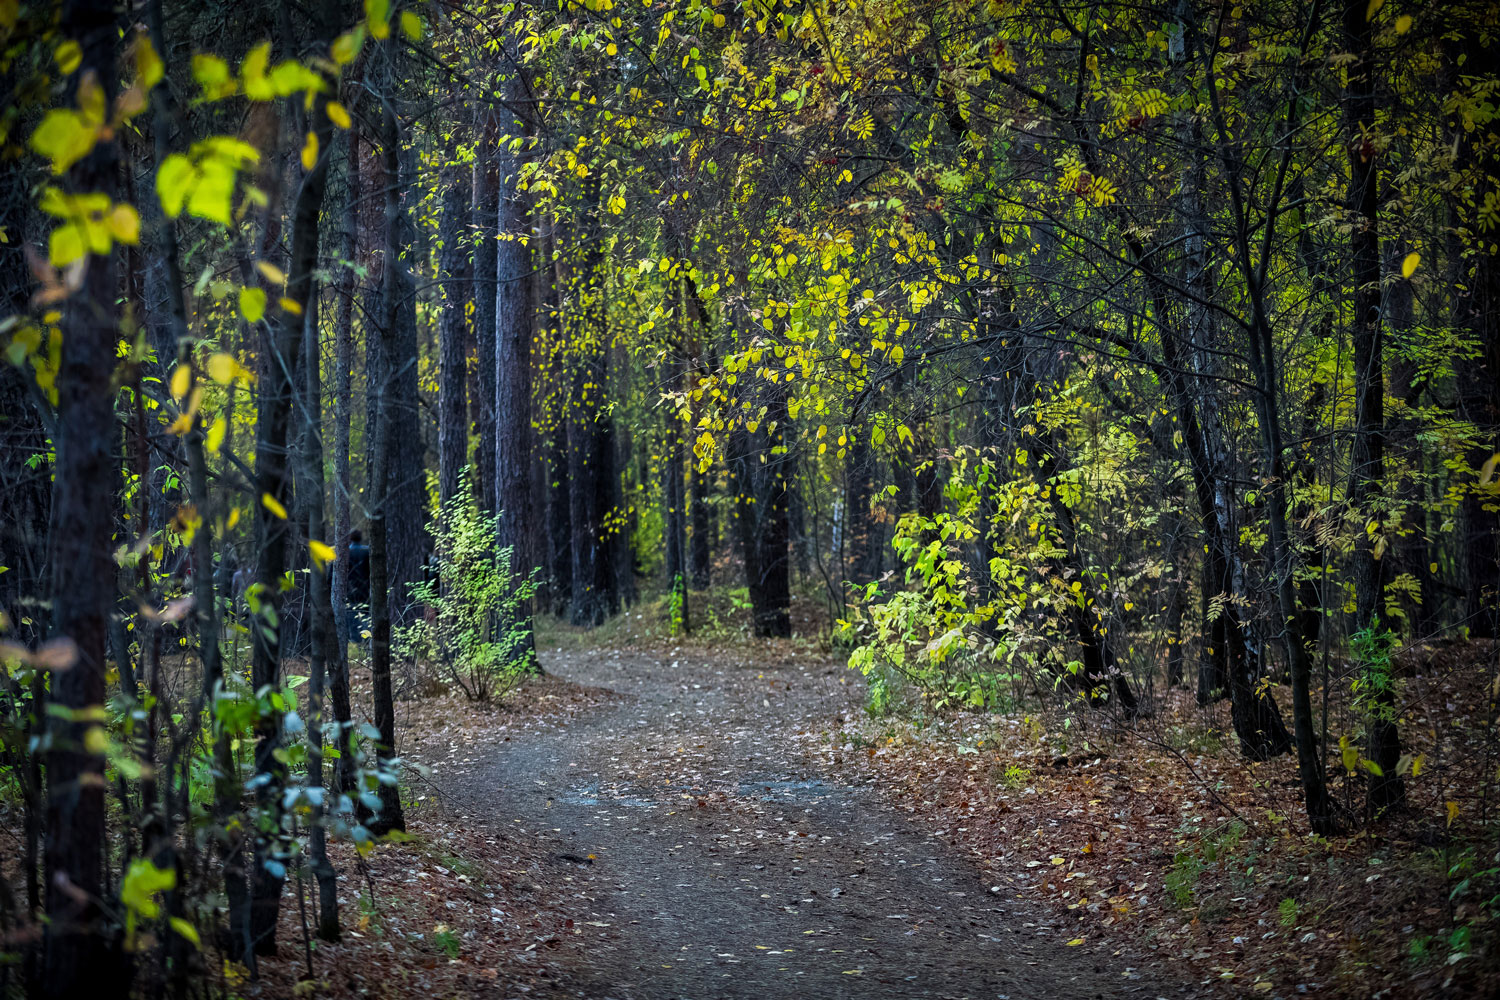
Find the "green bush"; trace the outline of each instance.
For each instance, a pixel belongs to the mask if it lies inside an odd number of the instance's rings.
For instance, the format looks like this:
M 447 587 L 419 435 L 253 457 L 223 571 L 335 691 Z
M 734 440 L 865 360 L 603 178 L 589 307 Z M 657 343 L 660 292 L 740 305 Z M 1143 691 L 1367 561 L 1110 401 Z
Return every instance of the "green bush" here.
M 505 696 L 531 671 L 534 653 L 526 605 L 536 591 L 536 571 L 521 579 L 512 567 L 512 550 L 495 548 L 500 516 L 488 517 L 479 509 L 466 469 L 457 491 L 430 526 L 440 576 L 413 587 L 413 600 L 427 607 L 429 613 L 414 615 L 410 624 L 396 630 L 393 640 L 398 655 L 416 662 L 434 664 L 472 700 L 485 701 Z
M 1175 905 L 1180 909 L 1189 909 L 1196 900 L 1196 886 L 1203 867 L 1202 859 L 1195 852 L 1184 851 L 1175 854 L 1172 868 L 1165 877 L 1165 886 Z

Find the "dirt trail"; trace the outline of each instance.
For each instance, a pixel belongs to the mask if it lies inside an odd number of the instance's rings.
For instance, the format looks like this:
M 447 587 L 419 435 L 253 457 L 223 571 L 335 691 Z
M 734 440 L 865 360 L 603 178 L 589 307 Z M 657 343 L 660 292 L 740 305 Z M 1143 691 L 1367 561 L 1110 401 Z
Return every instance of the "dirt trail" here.
M 453 778 L 454 806 L 474 820 L 518 827 L 547 845 L 555 870 L 538 877 L 560 891 L 580 947 L 559 949 L 551 995 L 624 1000 L 811 997 L 1071 998 L 1185 996 L 1181 988 L 1164 988 L 1152 973 L 1129 969 L 1106 945 L 1067 946 L 1040 915 L 1003 886 L 994 892 L 969 861 L 882 802 L 876 788 L 843 783 L 817 769 L 804 749 L 844 713 L 857 710 L 847 670 L 815 659 L 752 664 L 687 649 L 665 656 L 618 650 L 542 654 L 545 669 L 567 680 L 606 688 L 620 695 L 555 725 L 534 727 L 508 741 L 475 747 L 468 771 Z

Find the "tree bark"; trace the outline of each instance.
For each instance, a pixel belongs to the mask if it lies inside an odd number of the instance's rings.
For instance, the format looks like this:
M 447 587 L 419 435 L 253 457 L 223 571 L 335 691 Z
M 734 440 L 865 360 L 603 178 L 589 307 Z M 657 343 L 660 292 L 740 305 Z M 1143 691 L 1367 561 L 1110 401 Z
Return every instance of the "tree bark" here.
M 384 257 L 380 327 L 382 380 L 370 386 L 376 402 L 369 408 L 375 425 L 370 476 L 370 554 L 371 660 L 374 724 L 378 731 L 376 755 L 383 770 L 390 768 L 395 757 L 395 716 L 391 666 L 392 589 L 389 574 L 389 511 L 393 498 L 391 467 L 394 426 L 391 391 L 394 375 L 391 359 L 400 357 L 400 332 L 402 305 L 409 289 L 399 259 L 403 245 L 400 193 L 393 181 L 399 174 L 399 127 L 394 109 L 387 102 L 383 108 L 379 141 L 387 182 L 384 193 Z M 378 835 L 405 828 L 398 786 L 382 782 L 377 790 L 382 808 L 365 824 Z
M 472 212 L 468 188 L 454 167 L 444 167 L 440 180 L 442 196 L 440 245 L 438 263 L 443 303 L 439 327 L 439 359 L 440 379 L 438 403 L 439 467 L 439 504 L 443 508 L 453 499 L 458 489 L 463 468 L 468 464 L 467 364 L 465 354 L 466 311 L 470 301 L 471 277 L 468 250 L 463 234 Z
M 1366 752 L 1380 773 L 1371 773 L 1367 791 L 1367 808 L 1375 816 L 1405 801 L 1404 781 L 1397 772 L 1401 746 L 1396 717 L 1394 678 L 1388 656 L 1374 652 L 1385 644 L 1374 636 L 1386 630 L 1381 618 L 1384 591 L 1382 527 L 1373 532 L 1365 529 L 1365 521 L 1382 522 L 1385 438 L 1381 268 L 1378 222 L 1378 175 L 1375 148 L 1376 106 L 1373 26 L 1366 6 L 1355 0 L 1346 0 L 1343 12 L 1345 43 L 1356 61 L 1347 67 L 1347 81 L 1343 98 L 1350 177 L 1349 204 L 1356 215 L 1350 236 L 1355 392 L 1355 430 L 1352 461 L 1352 509 L 1356 520 L 1353 562 L 1357 628 L 1371 634 L 1367 649 L 1373 654 L 1364 665 L 1369 704 L 1369 733 Z
M 336 621 L 338 642 L 329 665 L 330 693 L 334 715 L 339 728 L 337 745 L 340 752 L 334 768 L 333 789 L 340 794 L 352 791 L 354 783 L 353 727 L 349 677 L 348 646 L 354 640 L 349 593 L 350 546 L 352 529 L 351 496 L 354 481 L 351 468 L 350 437 L 353 398 L 352 375 L 354 356 L 353 308 L 356 291 L 355 263 L 358 251 L 356 218 L 359 202 L 358 133 L 351 128 L 347 134 L 342 175 L 343 214 L 339 231 L 339 250 L 342 261 L 335 310 L 335 337 L 333 421 L 334 425 L 334 544 L 338 561 L 332 578 L 331 602 Z
M 485 100 L 475 104 L 476 156 L 473 169 L 472 204 L 474 234 L 473 271 L 474 321 L 479 390 L 474 407 L 477 442 L 476 457 L 476 482 L 482 509 L 494 514 L 497 510 L 495 463 L 497 448 L 495 437 L 497 300 L 498 224 L 500 205 L 498 152 L 499 112 Z
M 520 189 L 522 160 L 507 143 L 501 146 L 496 163 L 499 187 L 497 229 L 501 236 L 497 246 L 495 275 L 494 432 L 494 466 L 495 498 L 499 515 L 497 546 L 511 551 L 512 586 L 519 586 L 536 564 L 539 550 L 532 541 L 536 526 L 532 510 L 531 346 L 534 323 L 531 215 L 525 194 Z M 531 603 L 526 601 L 520 611 L 520 621 L 502 623 L 503 627 L 524 629 L 527 649 L 534 651 Z M 507 83 L 507 91 L 515 101 L 525 97 L 524 80 L 517 71 Z M 505 130 L 519 137 L 523 123 L 513 120 Z
M 63 309 L 60 366 L 56 376 L 57 420 L 51 518 L 52 633 L 73 643 L 74 663 L 51 677 L 44 874 L 46 923 L 40 988 L 45 996 L 71 999 L 99 989 L 123 997 L 127 982 L 108 922 L 101 905 L 106 846 L 104 757 L 87 747 L 88 711 L 104 709 L 108 618 L 113 598 L 112 513 L 114 476 L 112 385 L 118 329 L 118 278 L 112 254 L 87 257 L 83 287 Z M 71 0 L 64 6 L 63 25 L 82 50 L 71 91 L 88 78 L 102 88 L 106 108 L 115 93 L 116 26 L 114 4 L 98 0 Z M 112 198 L 116 190 L 117 149 L 113 139 L 102 141 L 67 173 L 68 186 L 77 192 L 100 192 Z
M 745 577 L 752 609 L 753 631 L 759 637 L 790 637 L 790 536 L 785 469 L 788 460 L 782 439 L 787 420 L 786 399 L 781 393 L 773 393 L 768 402 L 764 431 L 754 432 L 742 428 L 731 432 L 728 451 L 736 499 L 736 534 L 744 565 Z

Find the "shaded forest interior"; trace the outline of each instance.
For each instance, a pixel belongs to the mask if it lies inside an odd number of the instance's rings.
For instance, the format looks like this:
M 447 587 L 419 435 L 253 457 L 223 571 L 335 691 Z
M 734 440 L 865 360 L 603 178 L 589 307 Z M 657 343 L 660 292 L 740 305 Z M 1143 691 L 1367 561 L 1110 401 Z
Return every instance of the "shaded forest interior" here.
M 545 680 L 546 637 L 791 649 L 800 640 L 848 664 L 874 727 L 1009 726 L 1049 760 L 1166 753 L 1161 781 L 1203 785 L 1221 825 L 1187 820 L 1157 863 L 1183 919 L 1198 923 L 1197 878 L 1243 840 L 1331 855 L 1394 845 L 1423 929 L 1371 947 L 1387 988 L 1493 988 L 1500 879 L 1494 797 L 1500 786 L 1500 7 L 1489 0 L 1244 0 L 1055 5 L 1022 0 L 337 0 L 241 4 L 205 0 L 0 0 L 0 296 L 0 828 L 0 996 L 220 996 L 274 966 L 348 934 L 366 856 L 400 849 L 424 766 L 406 756 L 401 707 L 442 695 L 492 707 Z M 1204 753 L 1239 776 L 1204 782 Z M 1017 763 L 990 784 L 1030 785 Z

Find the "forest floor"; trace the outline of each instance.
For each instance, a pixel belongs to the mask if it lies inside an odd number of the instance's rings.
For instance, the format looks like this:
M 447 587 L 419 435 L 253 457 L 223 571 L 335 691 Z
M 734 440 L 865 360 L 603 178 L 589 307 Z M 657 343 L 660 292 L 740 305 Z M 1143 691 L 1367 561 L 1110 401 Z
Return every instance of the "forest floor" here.
M 362 859 L 336 844 L 335 864 L 360 869 L 361 896 L 344 900 L 345 942 L 306 952 L 297 905 L 283 907 L 282 958 L 263 964 L 260 983 L 243 983 L 227 968 L 230 992 L 246 996 L 701 998 L 722 997 L 1114 997 L 1494 995 L 1493 929 L 1483 908 L 1449 899 L 1454 858 L 1473 857 L 1468 874 L 1483 883 L 1493 840 L 1461 840 L 1428 810 L 1371 832 L 1327 840 L 1302 835 L 1291 759 L 1251 767 L 1204 729 L 1175 693 L 1137 727 L 1082 720 L 1063 739 L 1064 720 L 1048 716 L 867 712 L 865 680 L 813 640 L 753 641 L 720 628 L 679 643 L 630 614 L 592 635 L 554 626 L 538 637 L 545 676 L 492 707 L 476 707 L 447 692 L 403 702 L 404 754 L 425 769 L 411 787 L 410 838 Z
M 936 828 L 883 795 L 877 771 L 850 772 L 831 753 L 834 732 L 863 713 L 864 682 L 827 651 L 807 642 L 650 643 L 620 632 L 609 647 L 565 630 L 539 655 L 548 677 L 525 686 L 498 709 L 473 708 L 447 694 L 406 703 L 407 755 L 430 773 L 413 787 L 408 841 L 382 846 L 364 861 L 337 844 L 334 863 L 361 868 L 361 898 L 344 900 L 345 941 L 315 949 L 309 977 L 298 908 L 284 906 L 281 958 L 262 964 L 261 982 L 229 984 L 244 996 L 525 996 L 602 998 L 831 997 L 1183 997 L 1201 992 L 1152 964 L 1151 952 L 1096 935 L 1076 939 L 1069 922 L 1008 873 L 982 869 Z

